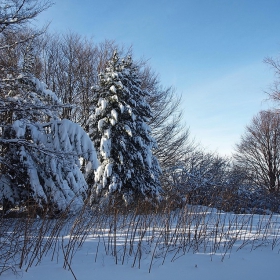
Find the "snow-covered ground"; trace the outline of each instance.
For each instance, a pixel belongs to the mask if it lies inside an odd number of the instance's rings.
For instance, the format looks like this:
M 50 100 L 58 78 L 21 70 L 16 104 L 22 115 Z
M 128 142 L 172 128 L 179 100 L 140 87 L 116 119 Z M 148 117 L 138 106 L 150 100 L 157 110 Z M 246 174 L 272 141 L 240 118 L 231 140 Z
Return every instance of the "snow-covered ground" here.
M 197 227 L 191 227 L 192 238 L 185 242 L 185 247 L 181 249 L 182 240 L 177 242 L 175 246 L 170 246 L 166 255 L 167 247 L 159 245 L 164 243 L 160 236 L 163 236 L 161 229 L 154 227 L 154 231 L 147 231 L 143 243 L 141 257 L 137 257 L 137 247 L 134 246 L 134 254 L 126 254 L 124 259 L 122 254 L 125 241 L 125 232 L 121 227 L 116 236 L 111 238 L 109 242 L 115 242 L 118 258 L 114 257 L 111 253 L 107 254 L 115 246 L 105 248 L 108 244 L 109 231 L 102 229 L 103 235 L 102 239 L 96 237 L 101 234 L 96 232 L 89 235 L 81 248 L 77 250 L 70 266 L 76 278 L 80 280 L 95 279 L 123 279 L 149 279 L 160 280 L 191 279 L 223 280 L 244 279 L 249 280 L 280 279 L 280 255 L 279 216 L 260 216 L 238 215 L 218 213 L 211 211 L 209 215 L 205 215 Z M 63 251 L 55 251 L 54 260 L 50 261 L 50 256 L 45 257 L 39 265 L 30 267 L 26 273 L 23 269 L 16 276 L 10 269 L 0 276 L 0 278 L 8 280 L 22 279 L 59 280 L 75 279 L 69 268 L 63 270 Z M 174 220 L 169 232 L 170 243 L 175 244 L 172 238 L 182 236 L 182 230 Z M 207 233 L 204 228 L 206 220 L 214 226 L 207 226 Z M 140 235 L 133 241 L 139 245 Z M 132 238 L 128 238 L 127 248 Z M 199 247 L 195 244 L 194 240 L 198 241 Z M 196 236 L 195 229 L 200 236 Z M 149 271 L 152 260 L 151 272 Z M 188 235 L 187 231 L 183 239 Z M 153 240 L 149 239 L 152 235 Z
M 91 246 L 90 242 L 86 242 L 82 250 L 78 252 L 74 258 L 72 267 L 77 279 L 81 280 L 96 279 L 111 280 L 128 279 L 139 280 L 137 279 L 170 280 L 184 279 L 195 280 L 230 280 L 243 279 L 250 280 L 279 279 L 280 271 L 280 256 L 277 251 L 273 251 L 269 248 L 259 248 L 251 252 L 247 248 L 237 252 L 232 252 L 229 258 L 227 257 L 222 263 L 219 255 L 214 256 L 211 261 L 209 255 L 196 253 L 188 253 L 174 262 L 166 261 L 162 266 L 160 261 L 154 264 L 151 273 L 148 273 L 149 264 L 144 264 L 140 269 L 136 268 L 131 268 L 131 265 L 115 265 L 113 257 L 100 256 L 101 260 L 95 264 L 94 256 L 91 252 Z M 70 271 L 62 268 L 62 263 L 58 263 L 44 260 L 42 264 L 36 267 L 32 267 L 26 272 L 20 272 L 17 276 L 9 272 L 2 275 L 2 279 L 11 280 L 19 279 L 28 280 L 32 279 L 49 280 L 69 280 L 74 278 Z

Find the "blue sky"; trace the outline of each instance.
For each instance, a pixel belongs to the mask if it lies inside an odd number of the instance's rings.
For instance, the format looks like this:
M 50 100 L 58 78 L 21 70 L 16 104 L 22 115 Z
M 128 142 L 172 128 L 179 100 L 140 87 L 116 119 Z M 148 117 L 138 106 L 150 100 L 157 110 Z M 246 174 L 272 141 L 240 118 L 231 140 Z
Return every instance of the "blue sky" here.
M 182 109 L 184 113 L 184 122 L 190 127 L 191 135 L 207 149 L 218 152 L 222 155 L 230 155 L 244 130 L 246 126 L 257 112 L 268 107 L 268 103 L 264 101 L 267 97 L 264 92 L 275 79 L 273 72 L 262 60 L 268 56 L 276 57 L 280 50 L 280 0 L 168 0 L 117 0 L 57 0 L 54 6 L 42 14 L 38 19 L 38 25 L 51 21 L 50 31 L 66 33 L 70 31 L 91 37 L 97 42 L 107 39 L 114 39 L 118 44 L 133 45 L 135 59 L 142 57 L 148 59 L 151 66 L 160 76 L 161 81 L 164 86 L 174 86 L 178 94 L 182 94 L 183 98 Z

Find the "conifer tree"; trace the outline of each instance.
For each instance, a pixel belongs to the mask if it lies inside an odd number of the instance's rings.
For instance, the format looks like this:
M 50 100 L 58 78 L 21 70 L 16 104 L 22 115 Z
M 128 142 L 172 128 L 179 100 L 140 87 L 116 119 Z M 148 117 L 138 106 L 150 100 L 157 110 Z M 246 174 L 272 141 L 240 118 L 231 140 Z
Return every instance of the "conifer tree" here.
M 18 72 L 7 73 L 6 77 L 1 77 L 0 102 L 1 119 L 0 142 L 0 202 L 3 206 L 4 210 L 17 205 L 35 204 L 40 209 L 44 208 L 53 213 L 65 210 L 75 212 L 83 205 L 83 201 L 87 196 L 87 184 L 80 169 L 80 157 L 92 163 L 92 168 L 97 168 L 97 161 L 94 146 L 86 133 L 79 125 L 67 120 L 59 120 L 59 112 L 64 106 L 53 92 L 48 89 L 46 85 L 38 80 L 32 73 L 34 58 L 31 47 L 27 47 L 23 60 L 23 66 L 18 68 Z
M 93 141 L 98 153 L 99 167 L 93 177 L 93 171 L 87 177 L 88 183 L 92 185 L 92 199 L 98 201 L 98 197 L 122 197 L 127 204 L 141 198 L 156 199 L 160 199 L 161 188 L 159 178 L 161 171 L 157 160 L 151 151 L 157 146 L 155 141 L 151 135 L 151 131 L 147 123 L 152 116 L 151 109 L 145 99 L 147 92 L 143 91 L 140 86 L 141 82 L 137 75 L 137 69 L 130 57 L 122 60 L 119 59 L 117 52 L 114 52 L 112 59 L 108 62 L 108 66 L 104 72 L 99 75 L 99 85 L 96 93 L 97 99 L 95 114 L 90 118 L 89 122 L 91 129 L 90 136 Z

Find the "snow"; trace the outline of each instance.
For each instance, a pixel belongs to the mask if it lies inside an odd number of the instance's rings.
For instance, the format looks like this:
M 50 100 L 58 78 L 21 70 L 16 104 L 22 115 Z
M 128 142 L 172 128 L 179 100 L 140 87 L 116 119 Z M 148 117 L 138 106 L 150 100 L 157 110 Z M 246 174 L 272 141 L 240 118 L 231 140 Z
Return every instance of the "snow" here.
M 132 137 L 132 133 L 131 129 L 128 125 L 124 125 L 124 129 L 127 134 L 131 137 Z
M 118 77 L 118 73 L 114 72 L 113 74 L 112 72 L 112 78 L 117 79 Z
M 105 99 L 101 99 L 100 103 L 101 105 L 101 110 L 105 110 L 107 106 L 107 101 Z
M 151 132 L 150 127 L 144 122 L 142 122 L 141 125 L 142 128 L 145 132 L 147 134 Z
M 114 99 L 117 103 L 118 102 L 118 98 L 119 99 L 117 95 L 114 95 L 111 97 L 113 101 Z
M 144 147 L 142 146 L 144 145 L 141 137 L 138 136 L 134 137 L 135 144 L 136 143 L 140 145 L 140 147 Z
M 106 137 L 102 137 L 100 145 L 100 152 L 102 156 L 106 159 L 110 157 L 111 149 L 111 139 L 109 139 Z
M 112 179 L 112 181 L 108 188 L 110 193 L 115 191 L 116 189 L 117 191 L 118 186 L 117 181 L 115 176 L 113 176 Z
M 110 88 L 110 91 L 114 93 L 117 93 L 116 89 L 114 85 L 113 84 Z
M 95 172 L 95 181 L 100 181 L 100 180 L 102 177 L 104 170 L 104 166 L 100 165 Z
M 143 163 L 144 165 L 143 158 L 140 152 L 137 152 L 137 156 L 143 166 Z
M 105 122 L 106 124 L 106 119 L 102 118 L 104 119 L 100 119 L 98 122 L 98 130 L 101 131 L 102 131 L 102 129 L 104 125 Z
M 117 88 L 123 89 L 124 86 L 123 85 L 121 81 L 117 81 L 115 84 L 119 87 Z M 118 76 L 117 75 L 117 77 L 118 77 Z
M 35 85 L 36 86 L 36 90 L 40 92 L 43 96 L 48 97 L 53 101 L 59 103 L 57 104 L 61 104 L 61 103 L 56 94 L 50 90 L 48 89 L 46 84 L 42 82 L 38 79 L 34 77 L 32 77 L 31 80 Z
M 27 172 L 29 177 L 30 183 L 30 184 L 32 187 L 33 193 L 34 191 L 33 197 L 36 198 L 43 198 L 46 202 L 47 200 L 47 198 L 43 189 L 40 183 L 37 171 L 33 166 L 32 166 L 28 168 Z
M 90 172 L 93 168 L 92 167 L 92 163 L 89 161 L 86 165 L 86 166 L 85 170 L 86 174 Z
M 111 111 L 111 115 L 117 122 L 118 118 L 118 115 L 116 110 L 114 109 L 112 109 Z
M 47 203 L 53 203 L 59 209 L 64 210 L 70 205 L 69 211 L 73 213 L 81 208 L 88 188 L 83 175 L 80 169 L 80 158 L 84 158 L 86 162 L 90 162 L 91 168 L 96 169 L 99 164 L 94 146 L 87 134 L 79 125 L 65 119 L 60 121 L 54 119 L 48 123 L 31 123 L 26 120 L 16 120 L 11 126 L 17 138 L 26 138 L 26 131 L 30 132 L 29 138 L 31 138 L 30 142 L 25 142 L 15 150 L 10 151 L 16 154 L 21 167 L 24 171 L 29 184 L 30 192 L 29 197 L 31 197 L 41 206 Z M 21 185 L 10 182 L 11 186 L 7 186 L 8 181 L 1 175 L 0 180 L 4 180 L 5 183 L 0 184 L 0 200 L 3 197 L 14 203 L 19 203 L 20 197 L 16 197 L 16 193 L 23 194 Z M 17 139 L 7 139 L 8 142 L 17 141 Z M 33 149 L 28 149 L 30 145 Z M 8 153 L 6 157 L 11 157 Z
M 122 114 L 124 112 L 124 108 L 125 108 L 123 104 L 119 103 L 119 107 L 121 111 Z
M 80 156 L 81 156 L 90 161 L 91 161 L 92 167 L 96 169 L 98 167 L 99 163 L 98 163 L 95 149 L 91 140 L 86 133 L 79 124 L 73 123 L 71 120 L 64 119 L 59 122 L 54 122 L 54 125 L 58 125 L 59 138 L 54 138 L 55 142 L 60 142 L 60 144 L 55 145 L 66 151 L 73 152 Z
M 274 235 L 279 229 L 279 215 L 269 216 L 255 216 L 252 221 L 252 231 L 245 227 L 242 228 L 242 223 L 250 216 L 242 215 L 225 214 L 220 212 L 214 213 L 211 214 L 218 216 L 225 217 L 224 221 L 231 220 L 240 222 L 240 229 L 238 233 L 234 228 L 230 231 L 232 239 L 228 241 L 226 237 L 218 250 L 214 253 L 205 251 L 202 244 L 198 250 L 191 249 L 185 252 L 181 252 L 173 258 L 177 251 L 170 250 L 165 259 L 159 254 L 154 258 L 150 273 L 149 272 L 150 265 L 153 255 L 156 250 L 155 241 L 150 248 L 152 250 L 143 251 L 142 255 L 140 268 L 138 268 L 138 258 L 133 268 L 134 256 L 126 256 L 123 266 L 121 259 L 115 265 L 115 257 L 106 254 L 105 249 L 102 238 L 90 234 L 81 248 L 76 253 L 71 263 L 71 268 L 77 280 L 87 280 L 93 277 L 97 279 L 110 280 L 123 280 L 127 279 L 140 280 L 144 279 L 159 280 L 181 279 L 196 280 L 228 280 L 245 279 L 252 280 L 275 279 L 279 278 L 280 270 L 279 264 L 280 258 L 279 249 L 279 235 L 277 241 L 277 246 L 272 249 Z M 45 257 L 38 265 L 30 267 L 26 273 L 24 269 L 15 276 L 10 269 L 2 274 L 4 280 L 13 280 L 20 279 L 25 280 L 38 279 L 42 280 L 57 279 L 69 280 L 74 278 L 70 270 L 63 268 L 63 254 L 57 252 L 54 256 L 54 260 L 51 262 L 51 256 Z M 263 229 L 267 231 L 265 241 L 258 230 L 261 222 L 271 220 L 271 227 L 277 222 L 277 226 L 273 229 L 270 227 L 265 228 L 265 223 Z M 117 247 L 119 255 L 124 245 L 124 236 L 117 235 Z M 223 252 L 223 246 L 230 243 L 232 240 L 234 243 L 230 252 Z M 154 228 L 156 233 L 155 239 L 159 238 L 160 228 Z M 102 228 L 99 232 L 106 232 L 110 235 L 109 228 Z M 214 240 L 209 240 L 209 246 L 213 248 Z M 258 242 L 253 246 L 253 244 L 258 238 Z M 210 219 L 208 230 L 210 232 Z M 67 239 L 67 235 L 63 238 Z
M 110 122 L 113 127 L 116 123 L 116 120 L 111 118 L 110 121 Z
M 113 164 L 112 163 L 108 163 L 105 167 L 104 174 L 104 176 L 109 177 L 111 176 L 112 172 Z
M 152 137 L 149 125 L 144 122 L 144 116 L 148 122 L 151 114 L 150 109 L 145 98 L 145 93 L 141 88 L 137 67 L 132 66 L 131 58 L 125 58 L 121 61 L 115 52 L 104 73 L 99 75 L 99 94 L 103 99 L 107 101 L 107 106 L 102 109 L 99 98 L 98 107 L 90 125 L 92 129 L 90 135 L 94 143 L 100 143 L 98 158 L 101 165 L 105 166 L 110 160 L 114 163 L 114 168 L 110 178 L 107 179 L 107 175 L 99 176 L 95 177 L 101 179 L 93 184 L 93 189 L 102 184 L 105 190 L 102 195 L 106 195 L 114 190 L 120 192 L 120 186 L 125 182 L 126 186 L 130 186 L 136 196 L 136 192 L 151 196 L 156 195 L 157 189 L 161 189 L 159 177 L 160 173 L 159 165 L 154 156 L 152 150 L 156 145 L 155 141 Z M 107 127 L 109 131 L 111 135 L 106 135 Z M 146 168 L 143 168 L 143 163 L 147 163 Z M 138 137 L 137 143 L 133 138 Z M 121 154 L 116 153 L 115 151 L 121 151 Z M 99 127 L 97 132 L 94 127 Z M 136 171 L 131 171 L 132 166 Z M 137 157 L 136 151 L 140 153 Z M 105 123 L 104 118 L 106 118 L 106 128 Z M 132 172 L 137 176 L 132 176 Z M 128 196 L 133 197 L 132 193 Z M 103 185 L 106 181 L 106 186 Z
M 123 164 L 123 156 L 121 152 L 119 152 L 119 159 L 121 164 Z
M 145 160 L 149 167 L 153 166 L 152 165 L 152 154 L 150 150 L 147 150 L 145 154 Z
M 24 137 L 26 130 L 26 125 L 23 120 L 16 120 L 12 125 L 12 127 L 16 133 L 16 137 L 19 138 L 20 138 Z

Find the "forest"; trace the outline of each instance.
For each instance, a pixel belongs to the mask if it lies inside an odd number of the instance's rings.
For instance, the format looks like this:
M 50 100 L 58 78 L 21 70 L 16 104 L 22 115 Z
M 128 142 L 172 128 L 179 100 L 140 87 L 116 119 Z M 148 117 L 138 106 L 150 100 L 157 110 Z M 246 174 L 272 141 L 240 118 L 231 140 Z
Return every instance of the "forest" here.
M 104 244 L 104 254 L 113 256 L 116 264 L 124 263 L 129 255 L 133 267 L 140 267 L 145 248 L 149 248 L 152 257 L 149 267 L 149 272 L 158 253 L 164 261 L 171 250 L 173 259 L 189 250 L 199 251 L 202 247 L 205 253 L 210 245 L 212 254 L 222 249 L 225 257 L 237 240 L 242 240 L 241 248 L 253 240 L 252 247 L 258 247 L 261 239 L 266 241 L 267 233 L 265 229 L 269 224 L 276 233 L 271 242 L 273 248 L 279 245 L 279 225 L 273 221 L 274 214 L 280 214 L 280 117 L 277 108 L 259 112 L 246 127 L 231 157 L 224 157 L 215 152 L 206 151 L 197 141 L 192 140 L 189 128 L 182 122 L 183 109 L 180 96 L 172 86 L 164 88 L 157 72 L 151 68 L 148 61 L 134 58 L 133 48 L 109 39 L 99 43 L 75 33 L 51 34 L 47 28 L 35 29 L 29 23 L 53 4 L 49 1 L 21 0 L 6 0 L 0 2 L 0 202 L 0 275 L 10 269 L 15 273 L 22 268 L 26 269 L 40 262 L 44 256 L 62 250 L 64 268 L 69 269 L 76 278 L 71 266 L 73 255 L 91 233 L 98 240 L 95 261 L 98 257 L 98 245 Z M 280 61 L 276 58 L 265 58 L 264 62 L 274 70 L 276 79 L 267 95 L 277 105 L 279 101 Z M 240 232 L 254 223 L 255 215 L 266 215 L 269 219 L 259 220 L 259 230 L 252 239 L 232 237 L 232 226 Z M 247 221 L 240 216 L 228 220 L 222 213 L 237 214 L 247 214 Z M 117 244 L 118 234 L 125 237 L 121 250 Z M 211 224 L 215 228 L 209 231 L 206 226 Z M 232 239 L 233 243 L 224 240 L 225 236 Z M 63 239 L 63 232 L 67 232 L 68 239 Z

